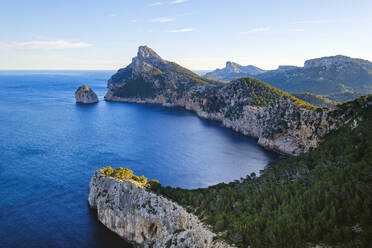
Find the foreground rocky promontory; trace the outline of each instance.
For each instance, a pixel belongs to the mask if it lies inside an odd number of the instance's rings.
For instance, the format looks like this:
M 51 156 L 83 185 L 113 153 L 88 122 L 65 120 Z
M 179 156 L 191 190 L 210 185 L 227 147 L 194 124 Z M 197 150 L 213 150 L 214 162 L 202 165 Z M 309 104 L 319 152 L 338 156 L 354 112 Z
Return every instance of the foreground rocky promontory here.
M 165 60 L 147 46 L 140 46 L 138 52 L 137 57 L 133 58 L 132 63 L 114 74 L 108 82 L 109 89 L 104 100 L 112 101 L 161 104 L 165 106 L 180 106 L 193 111 L 200 117 L 219 121 L 225 126 L 243 134 L 257 138 L 259 144 L 265 148 L 292 155 L 297 155 L 316 147 L 323 137 L 332 130 L 337 129 L 353 117 L 353 113 L 349 111 L 337 111 L 337 108 L 329 110 L 324 108 L 318 108 L 287 93 L 256 79 L 250 78 L 243 78 L 235 80 L 229 83 L 225 83 L 200 77 L 191 71 L 176 64 Z
M 78 88 L 75 92 L 75 95 L 76 103 L 83 104 L 87 104 L 96 103 L 99 101 L 97 96 L 93 90 L 89 88 L 86 84 L 84 84 Z
M 223 242 L 219 242 L 215 241 L 216 235 L 210 231 L 200 222 L 196 216 L 187 212 L 179 205 L 161 196 L 155 194 L 135 182 L 127 180 L 118 180 L 113 177 L 105 175 L 101 169 L 96 171 L 91 180 L 88 200 L 90 207 L 96 209 L 99 221 L 112 231 L 124 239 L 140 247 L 166 248 L 185 247 L 226 248 L 230 246 Z

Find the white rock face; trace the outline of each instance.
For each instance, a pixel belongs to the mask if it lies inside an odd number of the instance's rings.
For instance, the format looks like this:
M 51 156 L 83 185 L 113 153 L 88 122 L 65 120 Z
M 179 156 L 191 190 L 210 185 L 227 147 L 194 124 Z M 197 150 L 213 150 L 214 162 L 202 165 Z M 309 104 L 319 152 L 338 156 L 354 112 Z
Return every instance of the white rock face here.
M 113 178 L 107 177 L 97 170 L 91 180 L 88 201 L 90 206 L 97 210 L 98 219 L 107 227 L 124 239 L 140 247 L 165 248 L 186 247 L 225 248 L 232 247 L 225 243 L 214 241 L 215 234 L 208 230 L 198 219 L 195 215 L 188 213 L 179 205 L 163 197 L 150 192 L 145 189 L 136 187 L 133 183 L 127 181 L 121 182 L 117 181 Z
M 230 128 L 235 131 L 258 139 L 258 144 L 267 149 L 281 153 L 291 155 L 296 155 L 308 151 L 312 148 L 316 148 L 323 137 L 329 132 L 338 128 L 351 118 L 351 116 L 345 115 L 331 114 L 338 109 L 323 112 L 313 111 L 298 107 L 290 100 L 286 99 L 278 99 L 266 107 L 244 106 L 237 118 L 226 118 L 228 107 L 215 112 L 211 112 L 205 109 L 203 103 L 193 101 L 192 97 L 187 96 L 176 100 L 165 98 L 161 95 L 151 98 L 133 97 L 129 98 L 117 97 L 113 95 L 113 91 L 109 90 L 105 97 L 105 100 L 121 102 L 160 104 L 167 107 L 183 107 L 194 112 L 200 117 L 221 122 L 223 126 Z M 227 103 L 235 100 L 228 95 L 224 98 Z M 224 95 L 222 87 L 220 95 Z
M 86 85 L 82 85 L 76 90 L 75 95 L 76 103 L 87 104 L 95 103 L 99 101 L 97 96 L 93 90 L 91 89 Z

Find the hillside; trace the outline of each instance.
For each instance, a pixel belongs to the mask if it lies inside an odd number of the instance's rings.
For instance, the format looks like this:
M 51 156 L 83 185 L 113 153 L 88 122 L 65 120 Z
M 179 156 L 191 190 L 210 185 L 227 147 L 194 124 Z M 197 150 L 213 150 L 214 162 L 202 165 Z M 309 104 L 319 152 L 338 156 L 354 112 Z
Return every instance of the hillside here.
M 342 105 L 332 113 L 337 116 L 342 112 L 348 112 L 353 113 L 353 118 L 343 127 L 328 134 L 318 148 L 297 157 L 291 157 L 269 165 L 258 176 L 253 173 L 232 183 L 227 184 L 223 183 L 203 189 L 189 190 L 184 189 L 158 186 L 154 191 L 175 201 L 186 208 L 212 227 L 213 232 L 220 233 L 221 238 L 242 247 L 312 247 L 316 245 L 338 247 L 369 247 L 372 241 L 372 160 L 372 95 Z
M 249 75 L 266 82 L 275 87 L 291 93 L 298 93 L 305 92 L 317 94 L 325 96 L 337 101 L 343 101 L 352 100 L 361 95 L 372 93 L 372 62 L 365 60 L 352 58 L 340 55 L 325 57 L 305 61 L 304 67 L 282 66 L 275 70 L 264 71 L 255 75 Z M 212 77 L 227 81 L 239 78 L 244 75 L 233 71 L 222 73 L 225 70 L 221 70 L 216 78 L 212 72 L 206 75 Z M 354 91 L 354 95 L 349 93 Z
M 338 104 L 338 102 L 330 99 L 323 96 L 318 95 L 311 93 L 295 93 L 292 95 L 313 105 L 320 107 L 332 107 Z M 355 98 L 357 98 L 356 96 Z
M 203 78 L 176 64 L 165 60 L 148 47 L 141 46 L 131 64 L 115 73 L 108 82 L 109 89 L 105 96 L 105 100 L 110 101 L 161 104 L 165 106 L 179 106 L 195 112 L 199 117 L 218 121 L 224 126 L 241 133 L 258 139 L 258 144 L 268 149 L 287 154 L 296 155 L 316 147 L 324 135 L 344 124 L 348 119 L 350 115 L 331 116 L 329 111 L 325 108 L 319 108 L 259 80 L 251 78 L 243 78 L 227 83 Z

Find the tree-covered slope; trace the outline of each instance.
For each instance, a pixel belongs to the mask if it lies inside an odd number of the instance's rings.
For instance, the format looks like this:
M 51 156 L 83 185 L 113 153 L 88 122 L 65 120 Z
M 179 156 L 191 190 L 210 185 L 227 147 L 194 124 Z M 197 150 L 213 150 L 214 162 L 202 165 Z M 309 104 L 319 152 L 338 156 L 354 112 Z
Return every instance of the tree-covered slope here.
M 152 190 L 179 203 L 190 211 L 195 213 L 215 231 L 221 233 L 220 237 L 236 244 L 240 247 L 310 247 L 316 244 L 339 247 L 370 247 L 372 240 L 372 107 L 372 95 L 341 105 L 333 114 L 338 115 L 345 111 L 351 112 L 355 118 L 343 127 L 328 134 L 318 148 L 295 157 L 291 157 L 268 165 L 258 177 L 254 173 L 229 184 L 222 183 L 208 188 L 192 190 L 158 186 Z
M 204 107 L 204 110 L 209 112 L 218 111 L 219 107 L 231 106 L 231 108 L 237 108 L 232 112 L 242 112 L 243 106 L 253 106 L 262 107 L 267 106 L 277 99 L 290 99 L 298 106 L 306 109 L 315 110 L 319 108 L 286 92 L 272 86 L 258 79 L 248 77 L 234 80 L 226 85 L 207 91 L 197 94 L 197 97 L 203 99 L 207 99 L 207 103 Z M 231 103 L 232 100 L 235 103 Z
M 269 71 L 263 74 L 257 75 L 258 78 L 276 87 L 292 93 L 296 92 L 309 92 L 317 94 L 326 95 L 338 93 L 342 93 L 348 91 L 353 91 L 367 93 L 372 93 L 372 63 L 368 61 L 337 55 L 339 56 L 325 57 L 306 61 L 304 67 L 301 67 L 290 70 L 283 70 Z
M 332 107 L 338 104 L 338 102 L 330 99 L 326 97 L 318 95 L 311 93 L 294 93 L 292 95 L 302 100 L 319 107 Z

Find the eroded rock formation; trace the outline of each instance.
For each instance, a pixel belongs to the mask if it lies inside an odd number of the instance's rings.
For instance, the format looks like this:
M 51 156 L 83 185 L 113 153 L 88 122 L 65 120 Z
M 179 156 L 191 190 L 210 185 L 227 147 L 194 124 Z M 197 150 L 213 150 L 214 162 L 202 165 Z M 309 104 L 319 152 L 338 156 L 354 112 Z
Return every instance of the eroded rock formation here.
M 99 101 L 97 96 L 94 91 L 84 84 L 85 85 L 80 86 L 75 92 L 75 95 L 76 103 L 83 104 L 88 104 L 95 103 Z
M 200 222 L 196 216 L 187 212 L 179 205 L 161 196 L 159 196 L 143 188 L 135 186 L 132 182 L 126 181 L 120 182 L 101 173 L 101 171 L 97 170 L 91 180 L 88 201 L 90 206 L 97 210 L 98 219 L 107 227 L 124 239 L 132 243 L 136 246 L 144 247 L 163 248 L 187 247 L 214 248 L 227 248 L 232 246 L 222 242 L 214 240 L 215 234 L 210 231 Z

